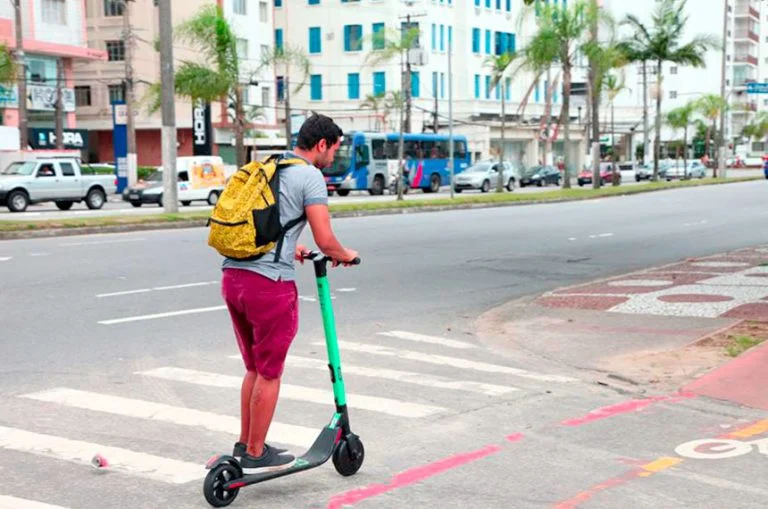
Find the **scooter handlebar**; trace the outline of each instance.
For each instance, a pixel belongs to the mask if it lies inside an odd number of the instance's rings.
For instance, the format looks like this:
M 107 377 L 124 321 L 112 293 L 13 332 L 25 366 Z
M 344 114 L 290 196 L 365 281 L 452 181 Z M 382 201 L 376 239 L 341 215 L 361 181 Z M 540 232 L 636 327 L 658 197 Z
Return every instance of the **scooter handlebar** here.
M 302 258 L 306 260 L 319 261 L 326 263 L 329 262 L 334 262 L 335 260 L 330 257 L 322 255 L 319 251 L 309 251 L 302 254 Z M 360 257 L 356 257 L 350 262 L 338 262 L 341 263 L 346 263 L 350 265 L 360 265 L 361 261 Z

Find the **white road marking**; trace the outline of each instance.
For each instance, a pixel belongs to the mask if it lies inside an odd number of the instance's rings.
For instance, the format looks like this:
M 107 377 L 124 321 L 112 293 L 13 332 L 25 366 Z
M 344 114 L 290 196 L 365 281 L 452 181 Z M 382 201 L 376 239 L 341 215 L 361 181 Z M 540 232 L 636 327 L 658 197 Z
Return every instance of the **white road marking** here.
M 147 315 L 143 315 L 99 321 L 98 323 L 104 325 L 110 325 L 149 320 L 178 316 L 203 313 L 223 310 L 227 309 L 225 305 L 217 306 L 202 308 L 198 308 L 183 310 L 161 313 Z
M 111 465 L 108 469 L 131 475 L 167 483 L 182 484 L 201 479 L 207 474 L 202 465 L 165 458 L 148 454 L 134 452 L 129 450 L 49 435 L 29 432 L 24 430 L 0 426 L 0 448 L 43 456 L 85 465 L 89 465 L 92 458 L 98 453 L 105 457 Z
M 301 301 L 308 302 L 316 302 L 316 299 L 311 297 L 301 296 L 299 296 L 299 300 Z
M 571 241 L 575 241 L 578 239 L 574 237 L 569 237 L 568 240 Z
M 65 406 L 129 417 L 163 422 L 192 427 L 199 427 L 213 431 L 239 435 L 241 426 L 239 418 L 148 401 L 64 388 L 56 388 L 51 390 L 19 396 L 23 398 L 59 404 Z M 318 430 L 305 427 L 271 422 L 268 439 L 275 442 L 305 447 L 309 447 L 315 440 Z M 109 455 L 103 455 L 109 459 Z
M 49 253 L 31 253 L 30 256 L 33 257 L 38 257 L 49 256 Z
M 521 390 L 515 387 L 498 385 L 469 381 L 458 380 L 451 378 L 411 372 L 373 367 L 365 367 L 343 364 L 342 369 L 342 375 L 353 375 L 384 379 L 399 382 L 440 389 L 455 390 L 484 394 L 490 396 L 498 396 Z M 325 361 L 317 359 L 289 355 L 286 365 L 290 367 L 309 368 L 328 372 L 328 367 Z M 240 359 L 240 356 L 232 356 L 233 359 Z
M 11 260 L 13 258 L 11 257 L 0 257 L 0 262 L 7 261 Z
M 187 288 L 207 286 L 220 283 L 217 281 L 207 281 L 205 282 L 200 282 L 158 287 L 137 289 L 124 291 L 99 294 L 96 295 L 97 298 L 120 296 L 142 293 L 146 293 L 154 291 L 163 291 Z
M 340 293 L 349 293 L 354 292 L 358 289 L 354 288 L 340 288 L 336 290 L 336 291 Z
M 605 233 L 597 235 L 602 238 L 610 237 L 614 236 L 614 233 Z
M 0 508 L 7 509 L 68 509 L 61 506 L 48 504 L 35 501 L 0 495 Z
M 62 243 L 58 246 L 69 247 L 82 246 L 101 245 L 116 244 L 123 243 L 138 242 L 145 241 L 145 238 L 131 238 L 129 239 L 117 239 L 113 240 L 93 241 L 74 242 L 66 243 Z
M 707 220 L 703 220 L 701 221 L 688 223 L 684 223 L 683 226 L 695 226 L 707 224 L 708 222 Z
M 438 337 L 425 335 L 403 331 L 391 331 L 387 332 L 380 332 L 378 335 L 396 338 L 411 341 L 439 345 L 457 349 L 468 349 L 475 348 L 475 346 L 469 343 Z
M 399 417 L 414 418 L 423 418 L 446 410 L 440 407 L 411 403 L 388 398 L 374 397 L 347 393 L 347 400 L 354 408 L 383 413 Z M 157 369 L 135 373 L 145 376 L 206 386 L 237 389 L 242 386 L 242 377 L 223 375 L 219 374 L 172 367 L 163 367 Z M 332 389 L 318 389 L 282 383 L 280 387 L 280 398 L 328 405 L 332 405 L 334 400 Z
M 398 358 L 463 369 L 473 370 L 482 372 L 507 374 L 535 380 L 553 382 L 573 382 L 577 380 L 566 376 L 540 374 L 517 368 L 480 362 L 459 358 L 427 354 L 399 349 L 388 348 L 375 345 L 370 345 L 351 342 L 339 341 L 339 347 L 344 350 Z M 315 342 L 314 345 L 324 345 L 324 342 Z

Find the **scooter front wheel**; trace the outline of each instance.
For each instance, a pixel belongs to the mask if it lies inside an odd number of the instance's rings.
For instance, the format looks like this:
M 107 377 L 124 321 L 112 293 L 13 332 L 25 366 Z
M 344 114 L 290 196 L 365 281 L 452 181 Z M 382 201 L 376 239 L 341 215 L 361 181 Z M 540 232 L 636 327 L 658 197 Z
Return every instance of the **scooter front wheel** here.
M 339 442 L 333 454 L 333 463 L 338 473 L 346 477 L 356 474 L 362 466 L 364 459 L 364 448 L 361 440 L 358 438 L 356 439 L 359 449 L 359 453 L 354 458 L 348 441 L 345 439 Z
M 225 507 L 231 504 L 235 499 L 239 493 L 239 489 L 229 490 L 225 489 L 224 484 L 240 477 L 239 471 L 232 465 L 227 463 L 220 465 L 208 473 L 205 479 L 203 490 L 206 500 L 214 507 Z

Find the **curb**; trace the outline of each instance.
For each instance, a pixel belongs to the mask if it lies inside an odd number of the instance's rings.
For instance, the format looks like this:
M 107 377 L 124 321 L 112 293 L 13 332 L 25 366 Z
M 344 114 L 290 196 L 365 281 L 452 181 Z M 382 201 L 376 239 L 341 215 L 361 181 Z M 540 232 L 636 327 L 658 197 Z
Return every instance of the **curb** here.
M 747 180 L 714 182 L 700 185 L 678 187 L 671 187 L 659 189 L 647 189 L 631 192 L 622 192 L 608 195 L 588 196 L 569 198 L 557 198 L 549 200 L 532 200 L 485 202 L 475 203 L 469 202 L 452 205 L 437 205 L 409 206 L 364 210 L 334 212 L 331 206 L 331 217 L 336 218 L 347 218 L 450 211 L 522 206 L 556 204 L 562 203 L 621 197 L 683 189 L 690 189 L 731 184 L 743 183 L 762 180 L 757 178 Z M 187 220 L 150 222 L 120 225 L 90 226 L 81 227 L 32 229 L 28 230 L 0 231 L 0 240 L 11 240 L 81 235 L 100 233 L 118 233 L 149 230 L 190 228 L 205 226 L 206 220 L 199 218 Z

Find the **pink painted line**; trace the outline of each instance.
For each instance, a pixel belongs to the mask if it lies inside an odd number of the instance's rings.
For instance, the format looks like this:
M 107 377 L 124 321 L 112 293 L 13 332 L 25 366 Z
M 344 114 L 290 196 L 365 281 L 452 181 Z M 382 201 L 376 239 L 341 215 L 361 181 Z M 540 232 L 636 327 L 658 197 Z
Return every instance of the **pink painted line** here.
M 597 409 L 590 412 L 585 416 L 578 418 L 567 420 L 561 423 L 563 426 L 577 426 L 627 413 L 639 411 L 653 404 L 661 402 L 672 403 L 695 397 L 692 393 L 687 392 L 669 396 L 657 396 L 639 400 L 632 400 L 617 404 Z
M 507 441 L 512 442 L 517 442 L 521 441 L 524 437 L 525 436 L 521 433 L 514 433 L 516 434 L 508 435 L 506 438 Z
M 423 466 L 410 469 L 396 475 L 386 484 L 374 484 L 358 489 L 351 490 L 331 498 L 325 509 L 340 509 L 403 487 L 420 482 L 434 476 L 499 452 L 503 448 L 498 445 L 490 445 L 482 449 L 463 454 L 452 456 Z

